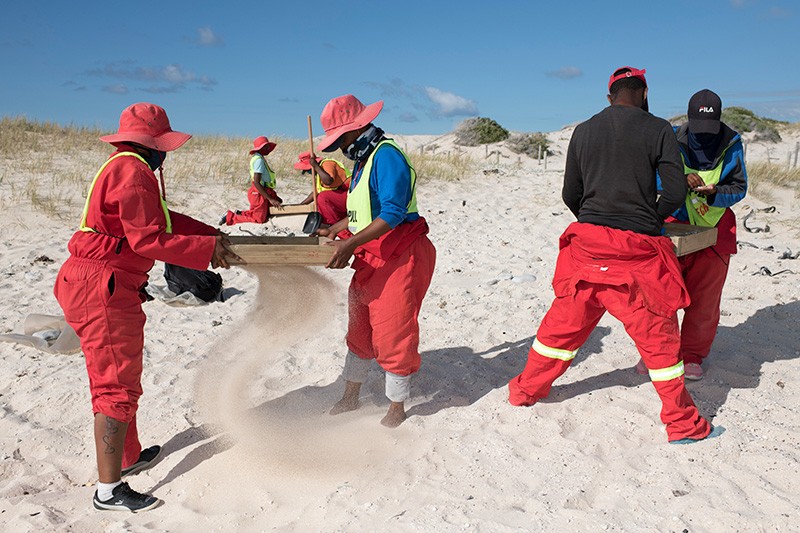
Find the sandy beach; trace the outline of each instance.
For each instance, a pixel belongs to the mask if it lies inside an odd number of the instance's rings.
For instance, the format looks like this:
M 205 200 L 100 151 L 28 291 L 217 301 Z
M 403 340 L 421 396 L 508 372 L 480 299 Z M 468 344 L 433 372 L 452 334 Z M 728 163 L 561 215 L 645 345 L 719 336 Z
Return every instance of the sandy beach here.
M 162 444 L 165 453 L 154 467 L 128 479 L 134 487 L 165 500 L 165 505 L 142 515 L 96 512 L 90 505 L 96 477 L 88 386 L 82 354 L 49 354 L 20 344 L 0 343 L 0 530 L 9 532 L 68 531 L 437 531 L 797 531 L 800 514 L 800 282 L 800 210 L 795 190 L 772 188 L 737 204 L 739 252 L 733 259 L 723 296 L 721 321 L 704 379 L 687 385 L 702 414 L 727 431 L 718 438 L 686 446 L 669 445 L 658 415 L 660 402 L 648 379 L 633 370 L 639 355 L 621 325 L 607 314 L 547 400 L 527 409 L 507 403 L 507 381 L 523 368 L 535 329 L 553 298 L 551 283 L 560 232 L 574 219 L 559 197 L 570 128 L 548 133 L 553 152 L 546 164 L 497 146 L 456 149 L 452 136 L 395 137 L 413 159 L 422 150 L 474 158 L 475 170 L 457 180 L 421 179 L 417 189 L 420 212 L 427 218 L 438 254 L 435 274 L 420 317 L 423 367 L 413 380 L 408 420 L 393 431 L 377 423 L 388 405 L 377 365 L 363 389 L 361 409 L 332 418 L 326 411 L 341 396 L 350 269 L 335 271 L 309 267 L 235 268 L 223 272 L 226 300 L 196 307 L 175 307 L 156 300 L 146 304 L 144 391 L 138 414 L 141 444 Z M 58 184 L 61 171 L 91 176 L 102 161 L 105 148 L 99 141 L 91 152 L 57 155 L 55 164 L 23 173 L 19 161 L 5 160 L 0 188 L 4 215 L 0 220 L 0 333 L 19 332 L 29 313 L 61 314 L 51 290 L 80 213 L 79 200 L 63 211 L 45 212 L 21 192 L 29 179 Z M 245 202 L 244 189 L 233 190 L 210 171 L 172 187 L 169 158 L 164 173 L 176 209 L 213 224 L 226 209 Z M 748 162 L 785 159 L 800 138 L 796 127 L 778 144 L 748 143 Z M 302 216 L 232 227 L 232 232 L 274 235 L 301 234 Z M 307 192 L 302 181 L 278 176 L 278 192 L 289 201 L 300 201 Z M 151 271 L 151 284 L 164 286 L 162 263 Z M 240 178 L 247 179 L 244 155 L 223 155 L 238 162 Z M 173 161 L 192 156 L 191 143 Z

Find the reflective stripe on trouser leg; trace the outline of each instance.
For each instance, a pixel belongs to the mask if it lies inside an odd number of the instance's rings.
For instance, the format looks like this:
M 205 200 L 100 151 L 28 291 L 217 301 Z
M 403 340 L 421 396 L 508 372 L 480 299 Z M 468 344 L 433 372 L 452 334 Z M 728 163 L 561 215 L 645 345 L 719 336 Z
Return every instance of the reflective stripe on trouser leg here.
M 545 357 L 567 361 L 574 359 L 579 349 L 571 350 L 560 349 L 547 346 L 542 343 L 536 337 L 532 343 L 532 347 L 536 352 Z
M 684 364 L 682 360 L 678 363 L 669 367 L 657 369 L 648 369 L 649 374 L 651 381 L 656 382 L 667 381 L 678 378 L 684 375 Z
M 388 399 L 393 402 L 405 402 L 410 396 L 410 383 L 411 375 L 401 376 L 387 371 L 386 376 L 385 393 Z
M 343 378 L 347 381 L 359 383 L 363 383 L 366 381 L 369 369 L 373 359 L 363 359 L 359 357 L 352 351 L 348 351 L 342 373 Z

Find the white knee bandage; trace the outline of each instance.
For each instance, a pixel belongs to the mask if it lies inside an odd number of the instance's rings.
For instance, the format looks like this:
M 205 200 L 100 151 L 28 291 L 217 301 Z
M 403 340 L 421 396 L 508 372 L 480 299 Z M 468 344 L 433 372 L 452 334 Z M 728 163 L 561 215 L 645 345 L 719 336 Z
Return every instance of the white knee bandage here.
M 343 378 L 347 381 L 359 383 L 363 383 L 366 381 L 368 372 L 372 361 L 371 359 L 361 359 L 356 354 L 351 351 L 348 351 L 342 373 Z

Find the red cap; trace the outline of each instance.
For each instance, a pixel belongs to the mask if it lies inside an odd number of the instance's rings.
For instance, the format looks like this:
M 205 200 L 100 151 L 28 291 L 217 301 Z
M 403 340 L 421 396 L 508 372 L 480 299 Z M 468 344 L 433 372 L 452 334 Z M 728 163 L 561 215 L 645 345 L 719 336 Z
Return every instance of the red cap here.
M 136 103 L 123 110 L 120 117 L 119 129 L 117 133 L 101 137 L 100 140 L 110 143 L 132 142 L 156 150 L 166 152 L 174 150 L 183 145 L 192 135 L 172 130 L 165 110 L 159 106 L 148 103 Z
M 638 69 L 628 66 L 622 67 L 615 70 L 610 77 L 608 87 L 609 93 L 613 83 L 621 79 L 633 77 L 640 79 L 645 85 L 646 88 L 647 84 L 644 74 L 646 73 L 646 69 Z M 613 74 L 619 72 L 619 74 Z

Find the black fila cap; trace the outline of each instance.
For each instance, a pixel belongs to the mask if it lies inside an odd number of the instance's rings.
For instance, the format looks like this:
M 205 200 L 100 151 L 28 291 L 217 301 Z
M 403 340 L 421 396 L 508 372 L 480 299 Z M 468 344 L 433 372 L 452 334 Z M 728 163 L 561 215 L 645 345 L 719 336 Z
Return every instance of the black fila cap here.
M 703 89 L 692 96 L 689 101 L 687 114 L 688 116 L 689 131 L 694 134 L 703 133 L 717 134 L 720 130 L 720 120 L 722 109 L 722 105 L 720 97 L 712 91 L 707 89 Z

